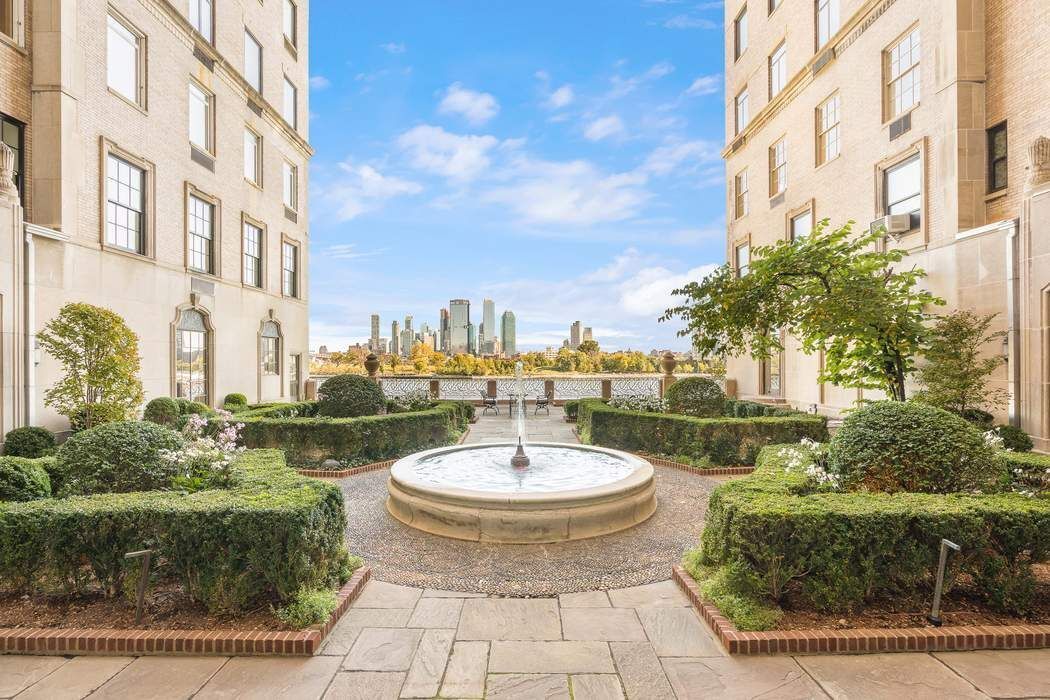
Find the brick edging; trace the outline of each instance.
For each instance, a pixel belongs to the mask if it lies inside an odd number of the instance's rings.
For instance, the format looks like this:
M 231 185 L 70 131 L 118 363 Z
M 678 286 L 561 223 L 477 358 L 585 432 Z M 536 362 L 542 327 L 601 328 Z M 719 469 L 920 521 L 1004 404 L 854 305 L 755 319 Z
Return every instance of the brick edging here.
M 795 630 L 752 632 L 741 631 L 712 604 L 701 599 L 697 583 L 680 564 L 673 567 L 673 578 L 729 653 L 744 655 L 767 654 L 832 654 L 1029 649 L 1050 647 L 1050 625 L 1002 625 L 937 627 L 812 630 Z
M 202 630 L 79 629 L 45 628 L 0 628 L 0 654 L 67 655 L 246 655 L 311 656 L 319 650 L 321 643 L 359 594 L 371 575 L 370 567 L 362 567 L 356 571 L 348 582 L 337 592 L 337 606 L 326 624 L 298 631 Z
M 739 476 L 748 475 L 754 472 L 755 468 L 751 466 L 727 467 L 717 467 L 705 468 L 681 463 L 653 456 L 643 453 L 634 453 L 638 456 L 657 466 L 672 468 L 693 473 L 702 476 Z
M 391 459 L 342 470 L 296 469 L 297 473 L 303 476 L 318 478 L 326 478 L 339 479 L 357 475 L 364 473 L 386 469 L 392 466 L 398 459 Z M 460 437 L 456 444 L 461 445 L 464 443 L 470 432 L 469 426 Z

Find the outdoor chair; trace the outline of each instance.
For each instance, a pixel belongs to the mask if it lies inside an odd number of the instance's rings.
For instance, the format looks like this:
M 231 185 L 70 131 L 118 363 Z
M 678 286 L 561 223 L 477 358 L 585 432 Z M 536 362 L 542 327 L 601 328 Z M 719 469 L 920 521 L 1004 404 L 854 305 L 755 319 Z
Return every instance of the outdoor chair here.
M 483 414 L 486 414 L 490 410 L 494 410 L 497 415 L 499 414 L 499 410 L 496 395 L 489 396 L 486 392 L 482 391 L 480 392 L 483 403 Z
M 535 416 L 539 410 L 544 410 L 548 416 L 550 413 L 549 408 L 553 397 L 549 392 L 545 394 L 537 397 L 534 412 Z

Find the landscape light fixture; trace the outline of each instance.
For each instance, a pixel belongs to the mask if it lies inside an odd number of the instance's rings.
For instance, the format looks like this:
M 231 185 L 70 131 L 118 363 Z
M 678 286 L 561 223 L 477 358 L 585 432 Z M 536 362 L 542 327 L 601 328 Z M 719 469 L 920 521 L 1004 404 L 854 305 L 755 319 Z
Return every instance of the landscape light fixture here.
M 940 615 L 940 607 L 944 577 L 949 548 L 957 552 L 961 551 L 960 546 L 946 539 L 942 539 L 941 542 L 937 576 L 931 613 L 927 618 L 934 626 L 939 627 L 942 625 L 943 621 Z

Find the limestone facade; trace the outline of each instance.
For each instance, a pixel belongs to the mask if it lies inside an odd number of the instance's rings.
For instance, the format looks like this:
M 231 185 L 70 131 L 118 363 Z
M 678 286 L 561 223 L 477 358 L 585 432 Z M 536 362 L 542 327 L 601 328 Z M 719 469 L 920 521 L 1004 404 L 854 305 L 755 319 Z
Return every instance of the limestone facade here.
M 241 392 L 252 402 L 297 397 L 302 393 L 308 348 L 308 252 L 307 165 L 312 152 L 308 142 L 308 1 L 268 0 L 55 0 L 10 0 L 24 21 L 19 38 L 0 37 L 0 115 L 25 125 L 25 185 L 21 211 L 10 205 L 0 213 L 0 320 L 2 324 L 0 429 L 32 423 L 62 430 L 67 422 L 44 405 L 42 397 L 61 369 L 35 345 L 35 333 L 68 302 L 89 302 L 118 312 L 139 337 L 146 397 L 186 395 L 219 406 L 226 393 Z M 125 211 L 114 214 L 115 199 L 139 212 L 141 232 L 130 239 L 112 223 L 124 224 Z M 245 156 L 251 132 L 259 154 L 250 178 Z M 204 118 L 194 123 L 195 93 L 208 101 Z M 113 52 L 124 58 L 114 75 Z M 261 56 L 258 71 L 248 55 Z
M 1008 358 L 995 381 L 1010 391 L 1011 403 L 998 412 L 1000 421 L 1012 420 L 1030 432 L 1040 448 L 1050 448 L 1050 396 L 1042 389 L 1050 379 L 1050 286 L 1050 248 L 1050 181 L 1028 162 L 1030 146 L 1035 160 L 1044 157 L 1036 139 L 1050 135 L 1050 115 L 1039 103 L 1050 82 L 1045 68 L 1050 60 L 1050 5 L 1040 0 L 785 0 L 729 0 L 726 4 L 726 98 L 727 256 L 731 263 L 746 262 L 747 250 L 791 238 L 793 225 L 804 235 L 810 224 L 827 218 L 834 227 L 852 220 L 860 230 L 889 213 L 904 213 L 904 227 L 887 241 L 909 251 L 907 262 L 926 269 L 928 286 L 947 301 L 946 311 L 959 307 L 996 315 L 997 329 L 1009 331 L 1008 343 L 986 350 Z M 764 363 L 733 357 L 726 366 L 740 396 L 783 400 L 799 408 L 837 415 L 867 393 L 817 382 L 821 358 L 803 354 L 794 340 L 786 337 L 783 357 Z M 746 47 L 738 52 L 739 17 L 746 13 Z M 747 114 L 738 120 L 738 96 L 747 90 Z M 782 162 L 782 175 L 770 174 Z M 830 32 L 820 22 L 830 17 Z

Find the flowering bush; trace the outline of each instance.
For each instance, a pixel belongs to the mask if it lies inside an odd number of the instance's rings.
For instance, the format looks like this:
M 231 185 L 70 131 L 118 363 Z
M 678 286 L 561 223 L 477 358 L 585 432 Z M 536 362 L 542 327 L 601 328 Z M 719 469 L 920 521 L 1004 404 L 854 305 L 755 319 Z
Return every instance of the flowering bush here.
M 819 490 L 837 490 L 841 488 L 841 476 L 828 470 L 828 459 L 827 446 L 808 438 L 802 438 L 798 445 L 782 447 L 782 452 L 785 472 L 803 472 L 813 487 Z
M 220 409 L 210 425 L 207 418 L 196 414 L 190 414 L 183 430 L 184 446 L 177 450 L 165 450 L 160 453 L 160 458 L 175 467 L 177 474 L 171 482 L 175 488 L 191 492 L 212 488 L 228 488 L 231 480 L 231 466 L 235 458 L 246 449 L 238 444 L 244 424 L 231 422 L 232 413 Z
M 433 401 L 428 390 L 415 390 L 407 393 L 397 399 L 397 403 L 406 407 L 411 411 L 427 410 L 433 406 Z
M 663 413 L 667 411 L 667 402 L 663 399 L 651 396 L 621 396 L 610 399 L 609 406 L 622 410 L 657 413 Z

